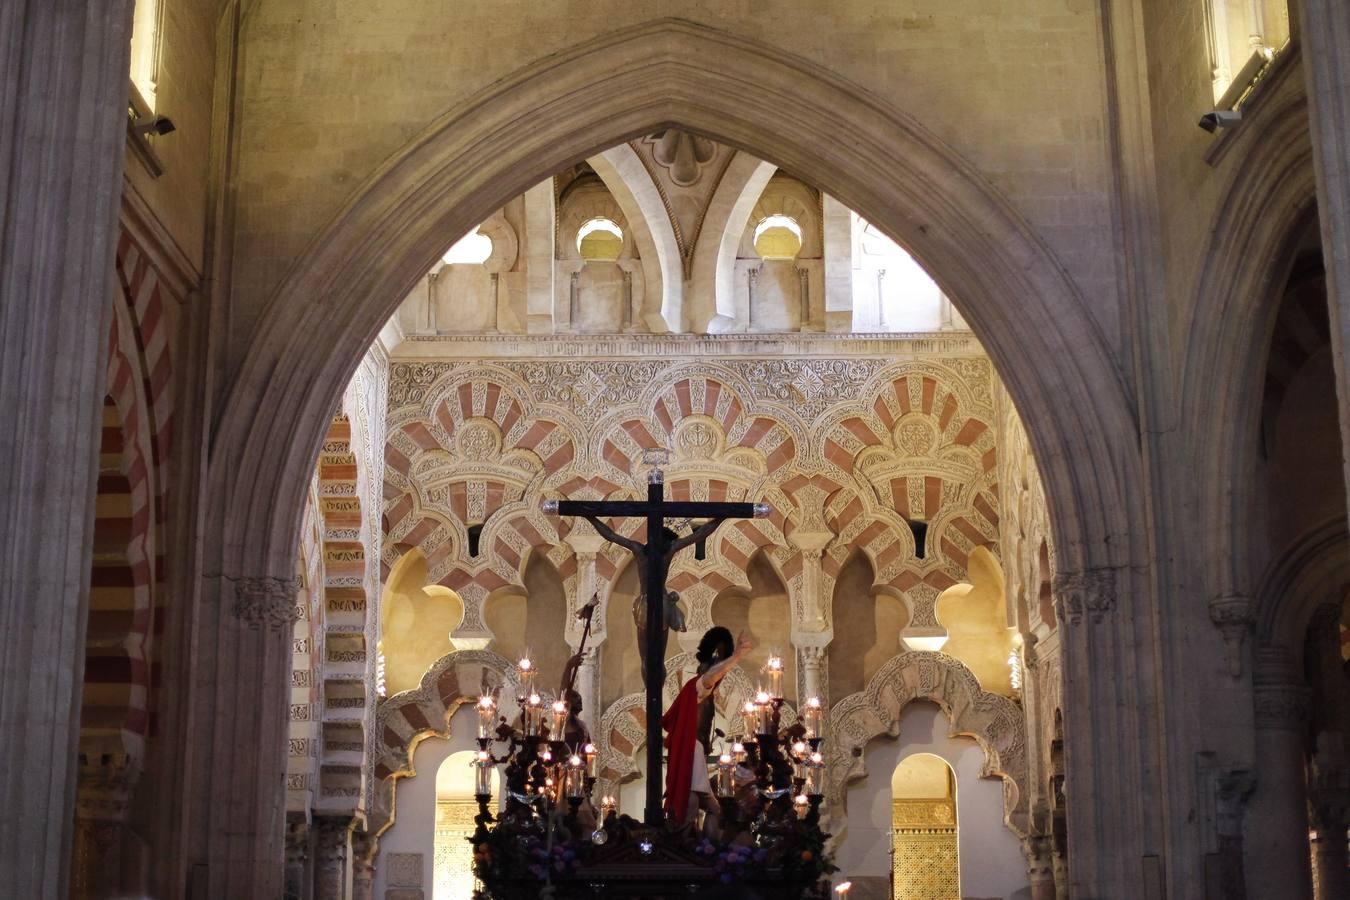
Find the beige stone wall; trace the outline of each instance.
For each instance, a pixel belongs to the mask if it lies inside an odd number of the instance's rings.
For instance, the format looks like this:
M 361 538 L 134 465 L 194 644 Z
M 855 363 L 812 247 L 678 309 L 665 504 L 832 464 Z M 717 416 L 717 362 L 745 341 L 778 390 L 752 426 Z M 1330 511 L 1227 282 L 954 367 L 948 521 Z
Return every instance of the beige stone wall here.
M 204 263 L 207 226 L 212 212 L 208 208 L 208 188 L 214 129 L 219 4 L 210 0 L 160 0 L 159 71 L 154 112 L 169 117 L 177 128 L 172 134 L 151 138 L 154 152 L 163 165 L 163 173 L 154 178 L 133 154 L 128 153 L 125 174 L 128 188 L 142 197 L 178 250 L 200 274 Z
M 1099 28 L 1095 8 L 1085 3 L 1067 9 L 1060 0 L 1025 0 L 992 8 L 978 1 L 909 3 L 902 9 L 851 3 L 728 3 L 712 0 L 670 6 L 657 0 L 566 8 L 513 1 L 446 11 L 410 0 L 289 1 L 256 5 L 245 19 L 234 282 L 234 339 L 242 339 L 286 267 L 379 164 L 439 116 L 491 83 L 553 50 L 579 44 L 607 32 L 670 14 L 749 36 L 828 66 L 911 114 L 958 150 L 1009 197 L 1075 274 L 1103 329 L 1115 335 L 1115 296 Z

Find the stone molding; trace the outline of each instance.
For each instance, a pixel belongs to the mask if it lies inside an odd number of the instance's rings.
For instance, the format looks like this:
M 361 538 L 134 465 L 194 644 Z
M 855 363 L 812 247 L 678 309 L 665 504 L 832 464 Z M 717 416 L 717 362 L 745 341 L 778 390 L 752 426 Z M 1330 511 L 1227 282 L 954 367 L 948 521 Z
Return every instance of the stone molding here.
M 1113 568 L 1096 568 L 1075 572 L 1060 572 L 1055 574 L 1052 581 L 1052 590 L 1060 617 L 1067 624 L 1078 625 L 1086 618 L 1092 624 L 1101 624 L 1112 614 L 1117 604 L 1117 570 Z
M 249 627 L 256 630 L 265 627 L 268 631 L 279 632 L 292 626 L 302 615 L 296 603 L 300 582 L 296 577 L 285 578 L 273 576 L 249 577 L 224 577 L 234 588 L 234 599 L 232 610 L 234 617 Z
M 899 359 L 935 356 L 984 356 L 984 349 L 974 335 L 966 331 L 937 334 L 917 333 L 803 333 L 779 335 L 757 334 L 635 334 L 598 337 L 571 335 L 409 335 L 395 352 L 392 365 L 411 364 L 422 360 L 555 359 L 560 355 L 575 359 L 598 358 L 759 357 L 876 357 Z

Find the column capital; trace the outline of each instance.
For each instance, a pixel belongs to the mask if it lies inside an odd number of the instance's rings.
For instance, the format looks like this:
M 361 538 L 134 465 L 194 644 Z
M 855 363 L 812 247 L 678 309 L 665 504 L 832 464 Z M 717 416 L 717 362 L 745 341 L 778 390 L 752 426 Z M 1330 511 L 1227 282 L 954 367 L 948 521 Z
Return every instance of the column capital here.
M 1074 572 L 1060 572 L 1055 574 L 1052 584 L 1055 607 L 1062 621 L 1076 626 L 1086 618 L 1092 624 L 1101 624 L 1113 612 L 1118 602 L 1117 568 L 1098 567 Z
M 265 628 L 270 631 L 279 632 L 292 626 L 300 617 L 301 613 L 296 603 L 299 586 L 299 580 L 293 577 L 285 578 L 273 576 L 223 576 L 233 589 L 234 598 L 231 610 L 235 618 L 254 630 Z

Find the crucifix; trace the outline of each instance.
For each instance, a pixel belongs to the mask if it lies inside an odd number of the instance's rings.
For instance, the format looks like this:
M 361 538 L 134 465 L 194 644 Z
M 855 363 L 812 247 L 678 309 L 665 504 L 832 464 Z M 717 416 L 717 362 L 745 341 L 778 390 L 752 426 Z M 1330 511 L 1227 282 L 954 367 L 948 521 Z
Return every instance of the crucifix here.
M 648 473 L 648 499 L 615 501 L 551 500 L 544 502 L 544 512 L 586 518 L 605 539 L 629 549 L 641 569 L 646 609 L 644 639 L 647 663 L 645 667 L 647 754 L 645 825 L 658 828 L 663 824 L 662 793 L 662 692 L 666 674 L 664 661 L 666 640 L 665 611 L 666 580 L 674 554 L 691 545 L 700 544 L 725 520 L 731 518 L 764 518 L 771 510 L 765 503 L 730 502 L 669 501 L 664 498 L 664 474 L 657 466 Z M 646 520 L 646 544 L 620 535 L 600 521 L 601 516 L 642 518 Z M 665 519 L 709 519 L 684 537 L 678 537 L 665 526 Z

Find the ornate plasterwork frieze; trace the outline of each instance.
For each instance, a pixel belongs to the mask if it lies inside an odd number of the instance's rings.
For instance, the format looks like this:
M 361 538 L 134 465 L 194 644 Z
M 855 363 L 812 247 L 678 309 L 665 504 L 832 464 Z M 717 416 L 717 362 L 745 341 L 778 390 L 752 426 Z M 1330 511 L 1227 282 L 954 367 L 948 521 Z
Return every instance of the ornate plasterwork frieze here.
M 254 629 L 266 627 L 269 631 L 278 631 L 291 626 L 300 618 L 301 612 L 296 602 L 300 581 L 295 577 L 285 578 L 271 576 L 227 578 L 234 590 L 234 600 L 231 609 L 234 616 L 245 624 Z

